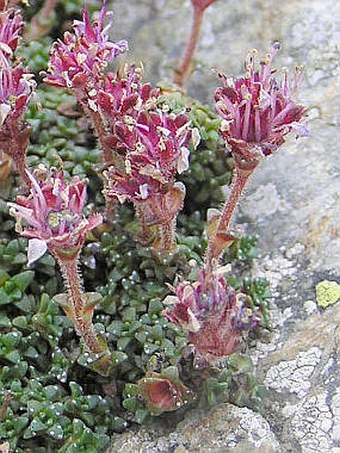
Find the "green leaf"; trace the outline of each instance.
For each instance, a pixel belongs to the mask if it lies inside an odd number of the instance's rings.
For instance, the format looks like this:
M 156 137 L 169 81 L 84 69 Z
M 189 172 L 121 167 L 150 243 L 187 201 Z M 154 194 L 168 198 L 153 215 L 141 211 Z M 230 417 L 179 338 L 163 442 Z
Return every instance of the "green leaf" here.
M 112 420 L 112 428 L 116 431 L 121 432 L 119 431 L 123 431 L 126 426 L 127 425 L 125 420 L 123 418 L 115 416 Z
M 129 343 L 130 343 L 131 339 L 132 338 L 119 338 L 118 342 L 117 343 L 117 347 L 118 351 L 124 351 Z
M 0 288 L 0 305 L 3 305 L 8 304 L 12 302 L 10 297 L 9 296 L 4 290 Z
M 124 400 L 123 400 L 122 404 L 124 408 L 130 411 L 136 411 L 138 404 L 138 400 L 134 397 L 130 397 L 132 398 L 128 398 Z
M 149 411 L 148 411 L 144 409 L 137 409 L 135 415 L 134 421 L 139 424 L 142 424 L 145 419 L 149 414 Z
M 0 328 L 10 328 L 12 324 L 11 323 L 10 319 L 5 315 L 2 313 L 0 313 Z
M 128 358 L 127 354 L 121 351 L 113 351 L 111 355 L 111 359 L 115 366 L 123 362 L 128 359 Z
M 35 275 L 35 271 L 25 271 L 12 277 L 11 280 L 21 292 L 24 292 L 29 284 L 31 283 Z
M 163 310 L 164 308 L 163 304 L 161 303 L 159 299 L 152 299 L 149 303 L 148 311 L 150 315 L 157 314 Z
M 123 321 L 135 321 L 136 317 L 136 309 L 133 307 L 128 307 L 124 309 L 122 313 L 122 317 Z
M 128 383 L 126 383 L 124 389 L 124 395 L 128 398 L 133 397 L 138 395 L 138 387 L 136 384 Z
M 248 356 L 243 354 L 239 354 L 235 353 L 236 354 L 232 354 L 228 359 L 228 362 L 229 366 L 233 369 L 234 373 L 248 373 L 253 371 L 253 364 L 251 358 Z
M 25 316 L 18 316 L 12 320 L 12 324 L 20 329 L 25 329 L 27 330 L 31 328 L 28 324 L 27 317 Z

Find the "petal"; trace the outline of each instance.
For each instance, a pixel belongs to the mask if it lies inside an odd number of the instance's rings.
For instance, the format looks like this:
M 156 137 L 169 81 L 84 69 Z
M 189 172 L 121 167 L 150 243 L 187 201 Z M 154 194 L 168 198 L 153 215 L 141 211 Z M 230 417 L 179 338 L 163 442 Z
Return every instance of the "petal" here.
M 2 126 L 7 117 L 11 110 L 11 107 L 7 104 L 4 103 L 0 104 L 0 126 Z
M 182 147 L 180 150 L 180 154 L 181 153 L 177 163 L 177 170 L 179 174 L 183 173 L 185 171 L 189 168 L 189 161 L 190 151 L 186 147 Z
M 27 255 L 28 257 L 28 261 L 27 266 L 31 266 L 32 263 L 36 261 L 44 255 L 48 248 L 46 242 L 43 240 L 34 238 L 34 239 L 29 240 L 28 245 L 28 251 Z

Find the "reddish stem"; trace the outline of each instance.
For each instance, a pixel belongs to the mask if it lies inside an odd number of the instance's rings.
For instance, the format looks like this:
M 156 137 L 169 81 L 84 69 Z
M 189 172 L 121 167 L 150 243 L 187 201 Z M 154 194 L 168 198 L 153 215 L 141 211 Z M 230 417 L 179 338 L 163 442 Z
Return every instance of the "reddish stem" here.
M 78 102 L 82 107 L 86 115 L 90 116 L 94 129 L 96 133 L 99 144 L 102 151 L 101 156 L 102 165 L 102 169 L 104 169 L 111 165 L 115 165 L 118 166 L 120 160 L 118 154 L 112 150 L 112 149 L 107 143 L 105 139 L 107 135 L 106 129 L 101 116 L 98 111 L 94 111 L 88 107 L 86 99 L 87 99 L 87 95 L 86 91 L 81 90 L 73 92 Z M 105 218 L 109 221 L 113 219 L 117 206 L 117 202 L 111 198 L 105 196 Z M 106 185 L 105 178 L 103 178 L 104 186 L 104 190 Z
M 102 150 L 102 161 L 103 165 L 106 165 L 114 163 L 114 154 L 111 148 L 106 144 L 105 140 L 106 134 L 106 130 L 101 117 L 99 113 L 92 111 L 89 108 L 90 115 L 95 129 L 97 133 L 99 143 Z
M 19 159 L 14 159 L 14 161 L 16 165 L 20 175 L 27 186 L 30 187 L 31 185 L 31 181 L 27 174 L 27 170 L 28 168 L 26 160 L 26 156 L 25 155 L 23 156 L 19 156 Z
M 203 18 L 204 13 L 204 9 L 194 8 L 194 11 L 192 24 L 190 37 L 183 57 L 181 65 L 175 71 L 173 82 L 181 88 L 189 75 L 191 69 L 193 56 L 195 51 L 200 34 Z
M 139 230 L 138 234 L 136 238 L 140 243 L 145 244 L 149 243 L 151 241 L 153 234 L 152 228 L 148 225 L 146 212 L 145 203 L 134 202 L 134 206 L 137 216 L 139 224 Z
M 3 143 L 0 142 L 0 149 L 5 153 L 12 159 L 15 164 L 20 175 L 25 183 L 28 187 L 32 184 L 27 174 L 27 170 L 28 168 L 26 160 L 26 153 L 29 142 L 30 129 L 26 124 L 22 129 L 16 124 L 10 128 L 7 140 L 1 140 Z
M 158 247 L 157 248 L 164 252 L 168 252 L 176 248 L 175 235 L 175 224 L 176 220 L 174 218 L 170 218 L 168 222 L 160 225 L 159 234 L 160 238 L 160 242 Z
M 227 232 L 236 207 L 249 178 L 252 174 L 257 166 L 257 162 L 254 162 L 250 165 L 242 165 L 235 161 L 235 175 L 230 194 L 227 201 L 226 201 L 221 215 L 215 232 L 213 236 L 209 241 L 206 256 L 206 264 L 208 268 L 212 268 L 212 261 L 216 260 L 220 257 L 221 253 L 218 248 L 216 252 L 215 241 L 217 236 Z

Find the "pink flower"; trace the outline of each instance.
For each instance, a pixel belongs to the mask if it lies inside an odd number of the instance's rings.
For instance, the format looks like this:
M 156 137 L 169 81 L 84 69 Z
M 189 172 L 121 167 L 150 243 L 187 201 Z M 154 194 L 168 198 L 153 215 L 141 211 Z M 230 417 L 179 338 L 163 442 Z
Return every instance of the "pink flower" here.
M 270 54 L 260 63 L 260 67 L 256 70 L 255 57 L 255 52 L 250 52 L 246 61 L 246 76 L 236 79 L 228 79 L 224 74 L 220 75 L 223 81 L 224 87 L 216 89 L 215 98 L 217 111 L 224 120 L 220 129 L 223 137 L 229 145 L 232 153 L 236 161 L 257 161 L 262 156 L 272 154 L 284 141 L 284 136 L 294 129 L 300 135 L 306 135 L 306 129 L 303 124 L 302 120 L 306 112 L 306 108 L 297 104 L 292 100 L 300 85 L 302 72 L 301 68 L 297 68 L 295 76 L 292 81 L 285 70 L 282 82 L 277 81 L 272 75 L 276 72 L 272 68 L 272 61 L 280 47 L 276 42 Z
M 216 2 L 218 0 L 191 0 L 192 4 L 194 8 L 200 11 L 203 11 L 212 4 Z
M 178 409 L 193 399 L 193 393 L 182 383 L 178 377 L 174 378 L 166 375 L 152 372 L 148 372 L 145 377 L 138 381 L 138 389 L 140 394 L 147 404 L 149 410 L 155 415 L 159 415 L 165 412 L 173 411 Z
M 183 282 L 178 285 L 175 292 L 176 296 L 167 296 L 163 303 L 172 305 L 163 313 L 172 322 L 179 325 L 187 332 L 189 341 L 194 345 L 197 353 L 211 363 L 227 356 L 238 350 L 242 344 L 244 336 L 249 330 L 257 325 L 258 321 L 253 312 L 248 308 L 246 294 L 238 293 L 226 283 L 224 277 L 219 276 L 216 271 L 205 276 L 204 271 L 199 271 L 199 280 L 192 283 Z
M 32 97 L 33 91 L 36 85 L 32 75 L 20 65 L 13 67 L 8 66 L 0 69 L 0 135 L 9 136 L 11 135 L 11 126 L 20 120 L 27 107 L 28 103 Z M 4 130 L 5 127 L 10 130 Z
M 152 111 L 146 112 L 142 111 L 135 119 L 129 116 L 121 117 L 116 133 L 127 149 L 125 156 L 125 168 L 121 169 L 112 166 L 105 174 L 109 184 L 108 195 L 119 198 L 121 202 L 126 200 L 133 201 L 143 201 L 159 193 L 165 193 L 174 182 L 175 175 L 182 172 L 188 168 L 188 160 L 189 152 L 187 146 L 190 138 L 189 121 L 186 115 L 182 114 L 171 116 L 159 111 Z M 126 128 L 127 133 L 123 134 Z
M 3 66 L 8 66 L 8 58 L 12 57 L 13 53 L 16 49 L 19 37 L 20 37 L 24 23 L 21 14 L 17 11 L 8 10 L 0 12 L 0 60 Z
M 188 168 L 189 151 L 187 147 L 190 137 L 189 120 L 185 114 L 171 116 L 159 110 L 149 111 L 142 111 L 136 117 L 126 116 L 117 121 L 115 125 L 116 136 L 126 150 L 122 168 L 116 165 L 109 168 L 104 174 L 106 181 L 104 192 L 108 198 L 117 198 L 122 203 L 127 200 L 133 202 L 139 218 L 141 230 L 139 236 L 140 241 L 146 243 L 150 241 L 154 233 L 153 228 L 156 224 L 160 226 L 154 246 L 160 250 L 167 251 L 175 247 L 174 237 L 176 216 L 182 207 L 185 195 L 185 188 L 183 184 L 175 181 L 176 174 L 180 174 Z
M 73 261 L 78 255 L 84 243 L 87 232 L 102 223 L 102 216 L 98 214 L 86 219 L 82 212 L 86 201 L 86 185 L 78 177 L 74 177 L 69 183 L 65 183 L 62 171 L 52 170 L 49 174 L 45 170 L 41 180 L 28 173 L 31 183 L 30 193 L 27 197 L 18 195 L 16 204 L 9 203 L 12 215 L 17 218 L 17 229 L 21 235 L 30 239 L 28 254 L 28 263 L 30 264 L 44 254 L 47 249 L 54 255 L 65 260 Z M 21 223 L 23 219 L 28 226 L 22 230 Z
M 66 32 L 64 35 L 64 40 L 58 40 L 51 49 L 49 69 L 44 81 L 50 85 L 62 87 L 77 91 L 78 95 L 83 96 L 87 93 L 98 88 L 103 71 L 111 60 L 127 50 L 128 46 L 126 41 L 120 41 L 116 43 L 109 40 L 109 30 L 111 23 L 104 27 L 104 19 L 106 15 L 106 2 L 103 3 L 97 22 L 91 23 L 89 17 L 88 8 L 84 9 L 82 21 L 75 21 L 73 27 L 74 33 Z
M 155 109 L 157 100 L 160 95 L 160 90 L 151 86 L 150 84 L 143 84 L 142 81 L 143 68 L 133 65 L 125 67 L 123 74 L 120 72 L 116 74 L 111 73 L 107 74 L 103 80 L 102 88 L 97 93 L 93 93 L 90 101 L 95 109 L 99 111 L 105 125 L 107 125 L 107 134 L 105 138 L 105 144 L 114 150 L 120 155 L 124 156 L 128 150 L 133 150 L 138 139 L 137 134 L 137 129 L 133 127 L 137 120 L 138 115 L 143 111 L 146 113 L 150 110 Z
M 23 179 L 28 183 L 28 179 L 26 173 L 26 158 L 25 154 L 29 141 L 30 129 L 27 123 L 23 119 L 23 115 L 32 96 L 33 91 L 36 84 L 32 77 L 33 77 L 21 64 L 13 61 L 13 54 L 17 47 L 19 37 L 22 31 L 23 23 L 22 17 L 20 13 L 12 9 L 7 9 L 7 3 L 2 5 L 0 15 L 0 150 L 4 152 L 13 159 Z
M 34 88 L 36 84 L 30 73 L 19 64 L 13 68 L 10 66 L 5 66 L 0 69 L 0 150 L 4 152 L 13 159 L 24 181 L 29 185 L 29 180 L 26 173 L 26 150 L 29 143 L 30 129 L 29 125 L 24 121 L 23 116 L 32 97 Z

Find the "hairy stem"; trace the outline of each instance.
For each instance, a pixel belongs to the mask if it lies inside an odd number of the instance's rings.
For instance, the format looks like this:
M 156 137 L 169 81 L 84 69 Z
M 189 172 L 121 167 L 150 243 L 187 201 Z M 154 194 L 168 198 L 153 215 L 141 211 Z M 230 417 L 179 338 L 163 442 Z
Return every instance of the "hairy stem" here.
M 93 328 L 92 320 L 85 320 L 86 312 L 86 304 L 82 286 L 82 282 L 79 274 L 76 260 L 64 261 L 58 258 L 58 261 L 63 275 L 65 279 L 69 300 L 74 312 L 73 319 L 76 331 L 81 337 L 86 347 L 92 354 L 99 354 L 105 352 L 96 335 Z
M 97 133 L 99 143 L 102 150 L 102 161 L 103 165 L 108 165 L 114 163 L 114 154 L 111 148 L 105 143 L 106 131 L 102 119 L 99 113 L 91 111 L 90 114 L 93 125 Z
M 97 136 L 98 141 L 102 152 L 101 155 L 102 167 L 101 171 L 104 187 L 104 192 L 105 194 L 106 182 L 102 174 L 104 169 L 105 169 L 111 165 L 117 166 L 121 165 L 119 156 L 107 143 L 105 139 L 107 135 L 106 127 L 99 112 L 98 111 L 94 111 L 88 107 L 87 100 L 87 94 L 82 90 L 73 93 L 78 102 L 82 107 L 85 114 L 91 118 L 92 124 Z M 117 205 L 117 201 L 107 196 L 105 196 L 105 218 L 108 222 L 112 220 L 116 211 Z
M 183 57 L 182 62 L 180 65 L 175 71 L 173 82 L 181 88 L 189 75 L 191 69 L 193 56 L 195 51 L 200 34 L 204 14 L 204 10 L 200 10 L 199 8 L 194 8 L 194 11 L 192 24 L 190 37 Z
M 26 160 L 26 157 L 27 156 L 18 154 L 17 157 L 18 158 L 13 159 L 17 167 L 19 173 L 25 183 L 29 188 L 31 184 L 31 183 L 30 179 L 27 174 L 27 172 L 26 172 L 28 168 Z
M 175 238 L 175 219 L 171 218 L 167 223 L 163 224 L 160 225 L 159 233 L 160 239 L 160 240 L 159 244 L 157 248 L 165 252 L 167 252 L 175 248 L 176 247 Z
M 11 158 L 15 164 L 18 171 L 21 177 L 27 186 L 31 186 L 31 182 L 26 172 L 28 168 L 26 161 L 26 157 L 25 155 L 19 147 L 15 141 L 11 140 L 6 146 L 0 149 Z
M 146 212 L 147 214 L 145 203 L 141 203 L 135 202 L 134 205 L 135 211 L 137 215 L 139 224 L 139 231 L 137 236 L 137 240 L 143 244 L 146 244 L 150 242 L 152 238 L 153 234 L 153 232 L 152 228 L 148 225 Z

